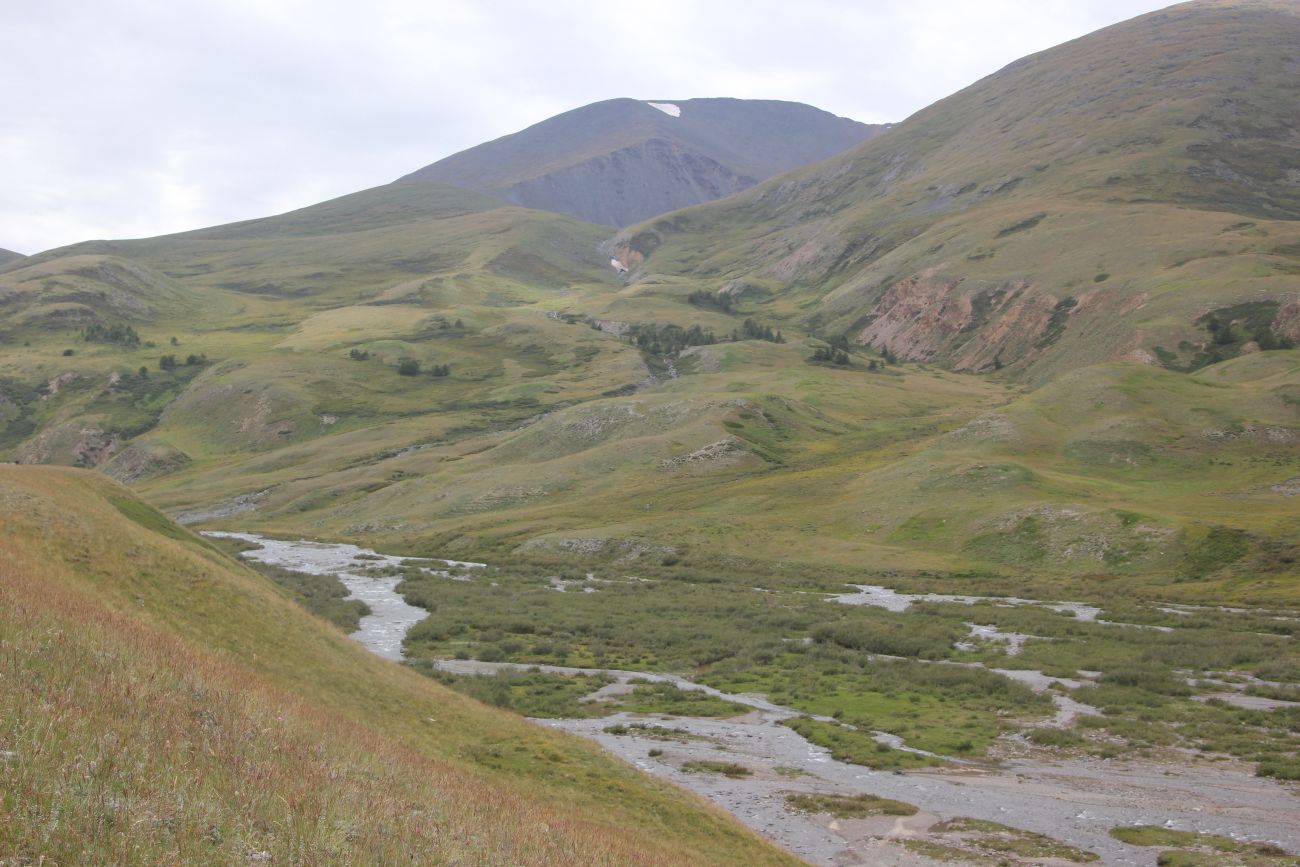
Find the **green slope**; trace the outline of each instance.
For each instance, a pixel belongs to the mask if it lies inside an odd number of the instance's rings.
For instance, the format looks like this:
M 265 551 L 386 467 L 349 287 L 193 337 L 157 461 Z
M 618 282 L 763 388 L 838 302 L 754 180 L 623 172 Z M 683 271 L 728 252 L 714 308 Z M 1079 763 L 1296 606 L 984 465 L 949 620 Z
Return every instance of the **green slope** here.
M 781 177 L 736 197 L 633 227 L 614 240 L 614 254 L 639 265 L 638 279 L 708 292 L 749 291 L 782 320 L 917 359 L 978 371 L 1004 369 L 1037 382 L 1087 363 L 1125 358 L 1187 367 L 1213 338 L 1201 317 L 1246 302 L 1272 304 L 1229 344 L 1297 340 L 1295 275 L 1300 269 L 1300 186 L 1296 186 L 1297 142 L 1294 45 L 1300 40 L 1300 15 L 1292 2 L 1209 2 L 1185 3 L 1126 22 L 1019 61 L 930 107 L 841 157 Z
M 424 438 L 399 425 L 330 437 L 209 468 L 197 465 L 147 484 L 148 496 L 175 512 L 265 489 L 256 511 L 235 513 L 222 524 L 297 535 L 368 539 L 413 552 L 447 548 L 500 562 L 555 558 L 670 561 L 693 573 L 828 569 L 840 575 L 981 569 L 994 574 L 1033 574 L 1040 593 L 1097 593 L 1096 581 L 1119 577 L 1151 585 L 1172 599 L 1207 600 L 1218 594 L 1281 603 L 1294 598 L 1297 558 L 1293 489 L 1300 472 L 1299 367 L 1294 351 L 1257 354 L 1207 368 L 1194 377 L 1137 364 L 1089 367 L 1025 396 L 972 378 L 908 368 L 838 370 L 806 364 L 807 349 L 749 343 L 706 348 L 687 357 L 720 363 L 717 372 L 696 372 L 644 393 L 583 402 L 518 426 L 462 429 Z M 1195 563 L 1205 535 L 1230 531 L 1242 543 L 1236 557 L 1203 568 Z
M 430 183 L 393 184 L 274 218 L 143 241 L 94 242 L 42 255 L 0 276 L 0 457 L 103 468 L 175 514 L 209 515 L 242 505 L 226 524 L 503 558 L 619 558 L 638 550 L 699 569 L 766 568 L 1032 573 L 1047 583 L 1124 576 L 1191 598 L 1242 578 L 1233 593 L 1271 597 L 1294 593 L 1288 499 L 1296 469 L 1295 351 L 1281 349 L 1300 326 L 1292 190 L 1271 159 L 1290 153 L 1291 4 L 1187 3 L 1025 59 L 926 110 L 846 156 L 781 178 L 736 199 L 678 213 L 627 233 L 613 252 L 649 254 L 630 283 L 609 273 L 601 228 Z M 1229 531 L 1241 556 L 1206 567 L 1195 551 Z M 813 363 L 830 339 L 851 350 L 843 365 Z M 863 341 L 917 364 L 887 365 Z M 750 336 L 779 327 L 786 343 L 744 338 Z
M 171 429 L 162 450 L 174 457 L 162 466 L 411 416 L 454 403 L 506 411 L 543 405 L 555 388 L 524 381 L 552 368 L 549 352 L 564 360 L 565 347 L 543 347 L 548 320 L 532 314 L 521 331 L 512 324 L 518 310 L 578 287 L 612 283 L 597 246 L 602 230 L 568 218 L 501 205 L 465 190 L 430 185 L 383 187 L 277 217 L 157 239 L 88 243 L 40 255 L 0 277 L 0 333 L 7 351 L 0 355 L 0 446 L 25 461 L 101 465 L 135 438 Z M 597 393 L 644 376 L 636 357 L 564 375 L 567 380 L 591 379 Z M 408 357 L 430 369 L 450 365 L 450 378 L 401 377 L 396 368 Z M 135 480 L 156 470 L 144 454 L 119 477 Z M 580 339 L 572 348 L 591 354 Z M 163 370 L 167 355 L 178 364 Z
M 237 564 L 102 477 L 67 469 L 0 467 L 0 618 L 7 648 L 0 661 L 6 687 L 0 700 L 0 849 L 16 859 L 116 863 L 339 863 L 716 864 L 795 863 L 704 804 L 604 756 L 590 746 L 463 698 L 406 669 L 380 660 L 303 611 L 262 577 Z
M 310 295 L 316 306 L 347 301 L 390 301 L 397 296 L 436 292 L 436 278 L 465 281 L 492 278 L 504 300 L 519 284 L 561 287 L 574 280 L 606 278 L 606 260 L 594 249 L 603 233 L 596 227 L 562 216 L 516 208 L 473 192 L 433 183 L 378 187 L 282 215 L 150 239 L 126 241 L 91 241 L 43 253 L 23 262 L 23 268 L 7 273 L 1 286 L 25 280 L 31 267 L 51 268 L 73 256 L 116 256 L 142 263 L 203 294 L 223 288 L 249 296 L 287 298 Z M 472 282 L 468 289 L 486 292 L 479 282 Z

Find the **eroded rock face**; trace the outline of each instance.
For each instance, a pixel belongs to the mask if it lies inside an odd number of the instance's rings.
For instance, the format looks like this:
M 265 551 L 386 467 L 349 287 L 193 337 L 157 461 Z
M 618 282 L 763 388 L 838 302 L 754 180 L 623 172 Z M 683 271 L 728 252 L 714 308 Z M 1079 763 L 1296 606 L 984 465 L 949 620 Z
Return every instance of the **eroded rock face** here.
M 15 455 L 16 462 L 23 464 L 54 464 L 89 468 L 98 466 L 114 454 L 120 446 L 119 437 L 96 426 L 78 422 L 68 422 L 48 427 L 22 445 Z
M 659 466 L 666 470 L 678 469 L 709 470 L 731 467 L 741 463 L 751 456 L 740 440 L 734 437 L 728 437 L 722 440 L 710 443 L 687 454 L 659 460 Z
M 1272 326 L 1272 330 L 1278 337 L 1288 340 L 1300 342 L 1300 298 L 1280 307 Z
M 1023 281 L 965 291 L 961 280 L 945 279 L 939 269 L 931 269 L 894 284 L 882 296 L 873 313 L 873 320 L 857 335 L 857 342 L 888 351 L 907 360 L 922 361 L 941 360 L 958 370 L 987 370 L 1018 359 L 1031 351 L 1046 336 L 1060 301 Z M 1069 316 L 1068 309 L 1057 317 Z
M 109 476 L 124 484 L 132 484 L 170 472 L 188 463 L 191 459 L 185 453 L 164 443 L 135 441 L 129 444 L 105 463 L 102 469 Z

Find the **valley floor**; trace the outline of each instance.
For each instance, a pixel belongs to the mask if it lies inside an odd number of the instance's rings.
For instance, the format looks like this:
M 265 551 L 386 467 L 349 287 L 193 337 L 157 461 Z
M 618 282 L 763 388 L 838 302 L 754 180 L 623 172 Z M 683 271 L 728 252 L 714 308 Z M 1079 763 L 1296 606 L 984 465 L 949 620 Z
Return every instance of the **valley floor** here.
M 880 749 L 934 760 L 937 766 L 887 770 L 856 764 L 789 727 L 788 722 L 806 717 L 835 727 L 836 717 L 820 716 L 775 702 L 766 695 L 718 689 L 669 672 L 443 658 L 415 663 L 465 682 L 504 684 L 522 677 L 536 694 L 559 680 L 574 684 L 574 717 L 555 712 L 536 722 L 590 739 L 644 771 L 708 798 L 766 837 L 812 863 L 832 867 L 875 864 L 990 863 L 994 853 L 1018 863 L 1068 863 L 1092 860 L 1118 865 L 1156 864 L 1157 849 L 1117 839 L 1114 829 L 1132 826 L 1257 846 L 1261 840 L 1281 851 L 1300 852 L 1300 792 L 1255 774 L 1247 763 L 1185 749 L 1123 750 L 1108 756 L 1048 749 L 1011 729 L 994 740 L 983 755 L 965 758 L 909 747 L 905 738 L 882 730 L 869 733 Z M 353 637 L 391 659 L 395 625 L 385 605 L 408 606 L 385 571 L 412 567 L 461 588 L 483 580 L 484 564 L 400 558 L 349 545 L 268 539 L 245 533 L 212 533 L 249 544 L 244 556 L 277 566 L 339 575 L 353 593 L 363 592 L 375 611 L 362 619 Z M 1086 682 L 1021 668 L 993 669 L 991 673 L 1030 685 L 1036 695 L 1050 695 L 1056 715 L 1026 721 L 1032 730 L 1068 731 L 1080 714 L 1098 716 L 1101 712 L 1059 691 L 1063 685 L 1076 693 Z M 788 799 L 801 793 L 821 798 L 869 795 L 915 806 L 909 814 L 842 816 L 796 808 Z M 878 586 L 826 600 L 901 610 L 920 602 L 950 602 L 955 598 L 900 594 Z M 695 694 L 703 716 L 620 704 L 637 698 L 651 684 L 678 695 Z M 1296 702 L 1246 695 L 1224 683 L 1212 698 L 1248 705 L 1268 701 L 1266 710 L 1300 708 Z M 1001 599 L 1001 603 L 1062 609 L 1087 623 L 1098 619 L 1102 606 Z M 551 591 L 597 593 L 588 579 L 555 582 Z M 986 663 L 943 660 L 931 665 L 986 668 Z M 1291 864 L 1268 859 L 1198 863 Z M 985 629 L 982 638 L 1004 643 L 1007 634 Z M 1011 660 L 1030 636 L 1006 648 Z M 1116 629 L 1140 632 L 1131 624 L 1110 623 Z
M 1300 796 L 1236 763 L 1210 762 L 1189 757 L 1186 761 L 1050 759 L 1037 755 L 1017 755 L 1013 744 L 997 768 L 959 767 L 894 774 L 838 762 L 793 732 L 775 725 L 770 714 L 757 711 L 734 719 L 711 720 L 619 714 L 601 719 L 546 721 L 549 725 L 593 738 L 607 749 L 642 769 L 710 798 L 756 830 L 814 864 L 839 866 L 852 865 L 906 864 L 917 855 L 901 844 L 907 839 L 931 839 L 942 844 L 943 836 L 927 837 L 927 831 L 944 820 L 968 816 L 1034 832 L 1100 856 L 1102 864 L 1154 865 L 1156 852 L 1127 845 L 1109 836 L 1111 827 L 1146 825 L 1274 842 L 1293 852 L 1300 849 Z M 875 795 L 916 804 L 921 810 L 915 816 L 842 819 L 791 810 L 784 797 L 791 792 Z M 655 737 L 610 734 L 605 728 L 639 722 L 690 733 L 684 741 L 667 744 Z M 680 771 L 681 764 L 694 761 L 737 762 L 753 771 L 741 779 Z M 647 758 L 647 750 L 661 746 L 661 756 Z

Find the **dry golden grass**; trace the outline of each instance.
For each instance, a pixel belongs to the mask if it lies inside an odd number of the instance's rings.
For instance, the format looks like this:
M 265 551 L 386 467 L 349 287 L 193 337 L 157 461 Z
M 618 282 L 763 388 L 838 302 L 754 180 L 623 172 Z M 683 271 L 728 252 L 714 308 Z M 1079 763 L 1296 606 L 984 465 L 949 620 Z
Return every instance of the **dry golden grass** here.
M 125 491 L 88 472 L 0 466 L 0 863 L 159 863 L 392 864 L 400 863 L 563 864 L 795 863 L 700 801 L 649 780 L 574 740 L 465 700 L 402 668 L 371 657 L 281 598 L 274 587 L 166 523 L 169 539 L 140 526 L 152 520 Z

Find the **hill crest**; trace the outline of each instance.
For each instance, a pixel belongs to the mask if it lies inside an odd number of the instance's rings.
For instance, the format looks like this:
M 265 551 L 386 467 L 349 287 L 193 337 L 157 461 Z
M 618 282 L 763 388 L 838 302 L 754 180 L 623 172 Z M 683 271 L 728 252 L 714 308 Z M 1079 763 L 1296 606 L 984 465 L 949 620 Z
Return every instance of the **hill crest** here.
M 781 176 L 732 198 L 627 228 L 610 245 L 613 255 L 651 283 L 692 278 L 703 291 L 725 292 L 742 284 L 766 294 L 808 329 L 920 360 L 978 372 L 1010 367 L 1037 381 L 1083 364 L 1117 359 L 1152 360 L 1180 369 L 1196 363 L 1209 340 L 1207 315 L 1261 299 L 1278 308 L 1278 319 L 1255 325 L 1284 340 L 1298 254 L 1300 106 L 1293 83 L 1300 66 L 1300 6 L 1264 2 L 1195 2 L 1144 15 L 1015 62 L 838 157 Z
M 521 131 L 465 150 L 404 176 L 397 183 L 436 181 L 496 195 L 515 204 L 567 214 L 595 223 L 623 226 L 671 210 L 733 194 L 783 171 L 830 157 L 875 135 L 884 128 L 841 118 L 803 103 L 722 98 L 647 101 L 619 98 L 586 105 L 545 120 Z

